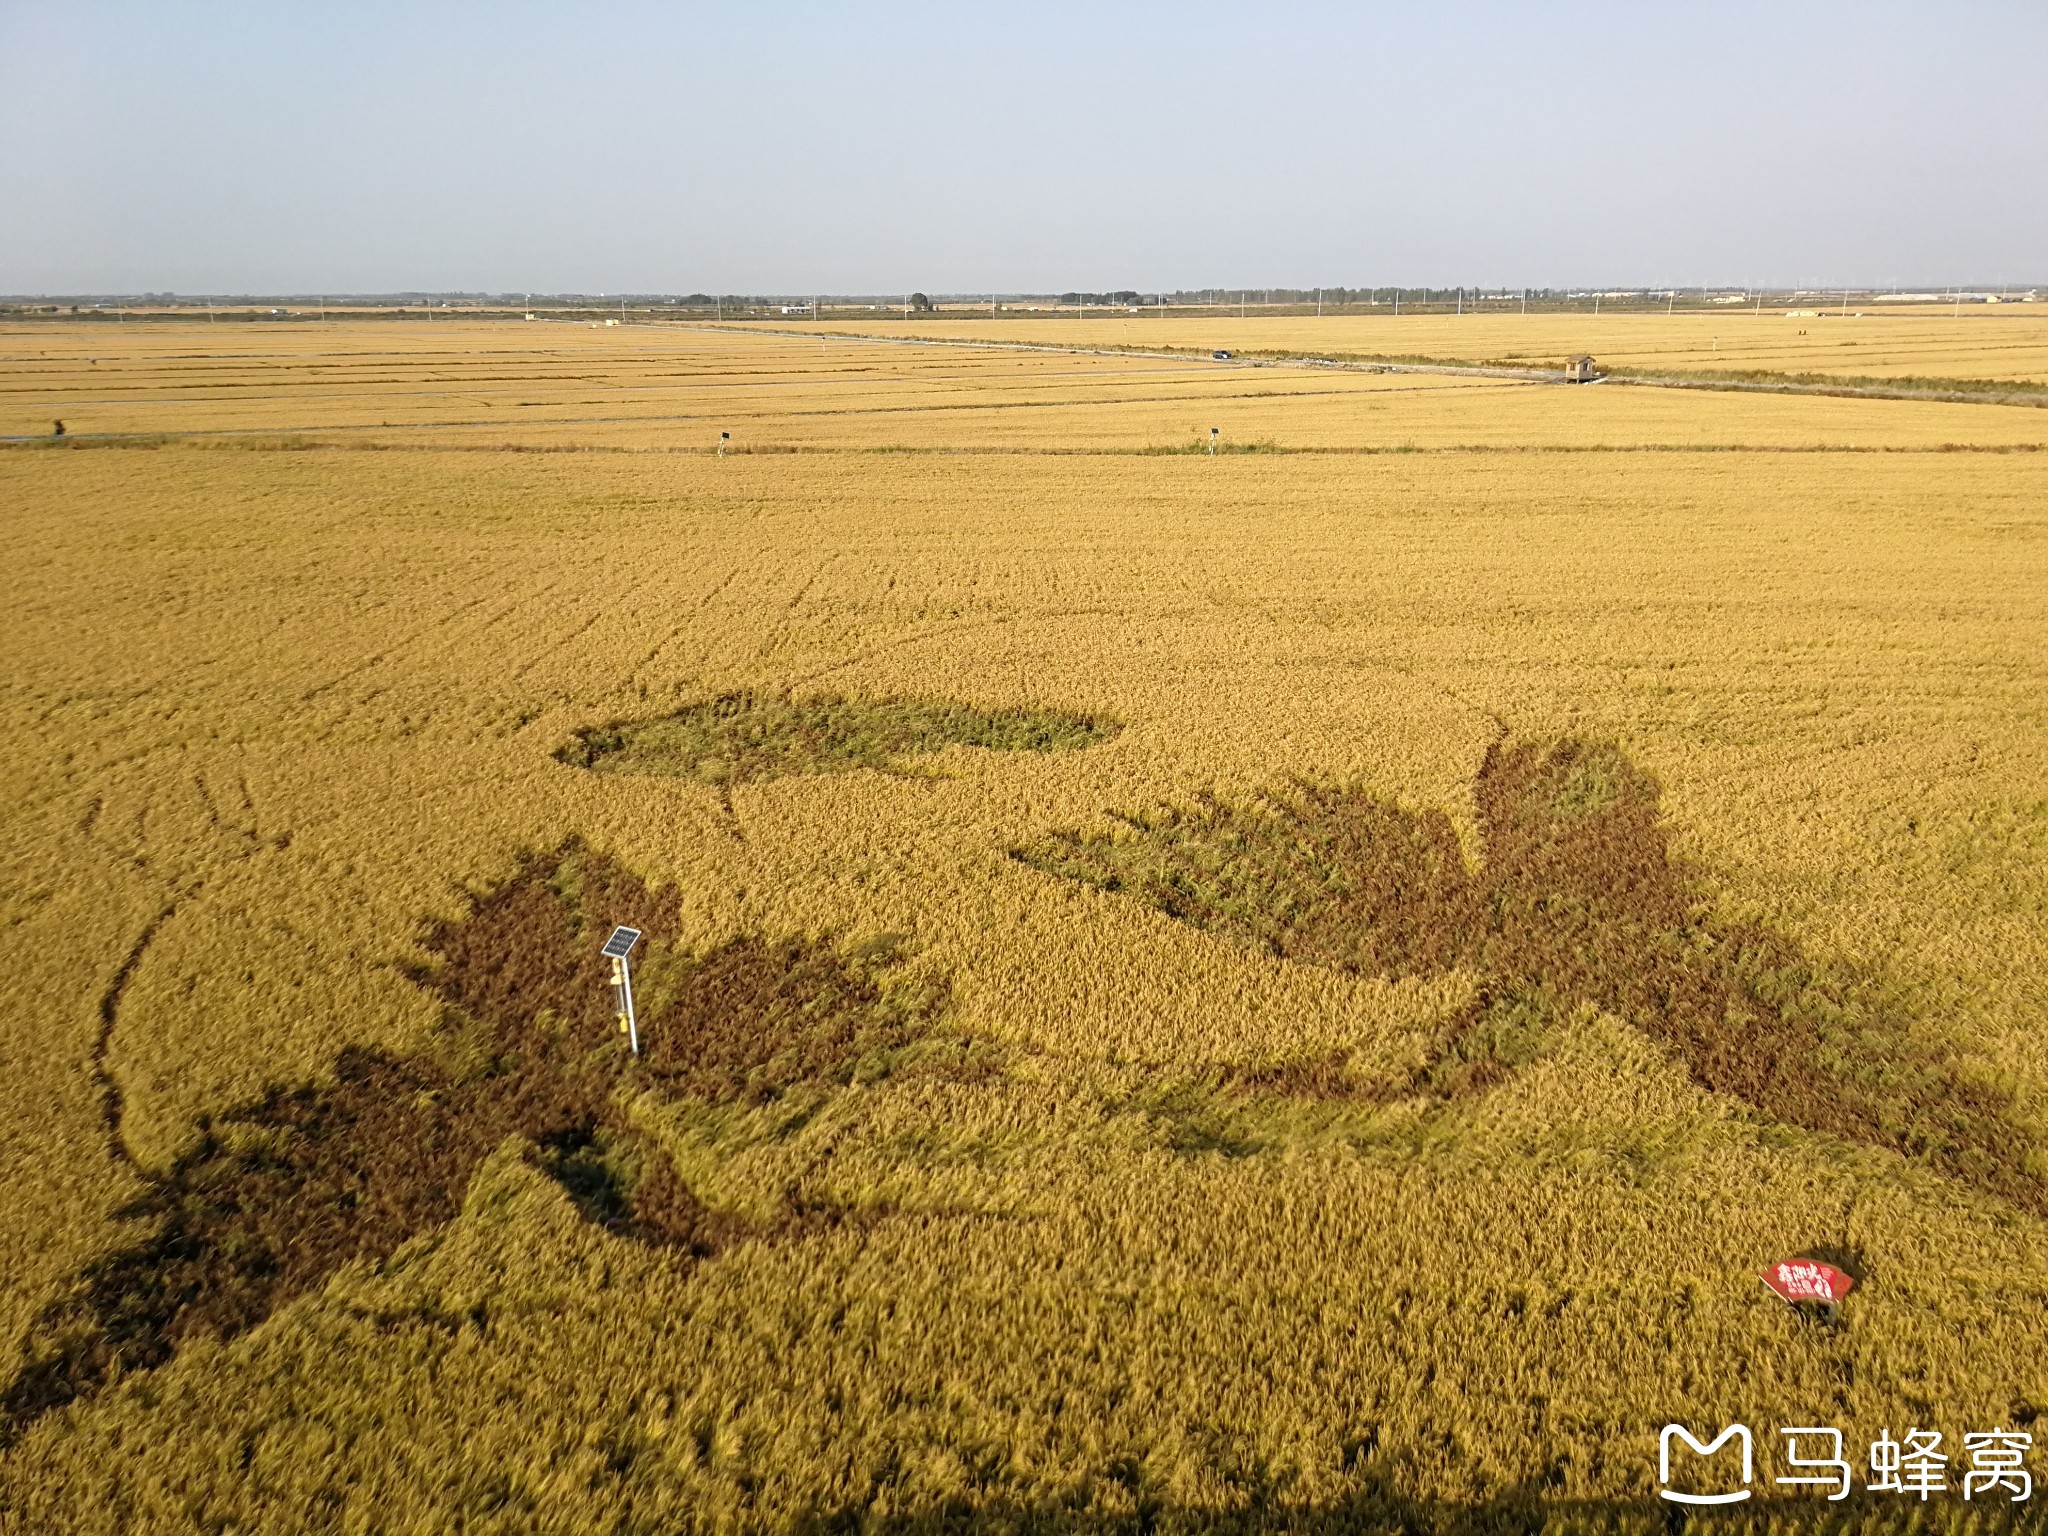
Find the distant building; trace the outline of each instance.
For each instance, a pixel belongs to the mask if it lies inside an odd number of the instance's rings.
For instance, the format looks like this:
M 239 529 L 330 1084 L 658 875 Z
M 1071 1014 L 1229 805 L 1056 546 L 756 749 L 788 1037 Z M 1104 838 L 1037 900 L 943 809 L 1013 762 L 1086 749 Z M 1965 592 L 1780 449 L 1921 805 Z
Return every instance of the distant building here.
M 1589 355 L 1580 354 L 1570 357 L 1565 364 L 1565 382 L 1578 383 L 1592 382 L 1600 376 L 1593 358 Z

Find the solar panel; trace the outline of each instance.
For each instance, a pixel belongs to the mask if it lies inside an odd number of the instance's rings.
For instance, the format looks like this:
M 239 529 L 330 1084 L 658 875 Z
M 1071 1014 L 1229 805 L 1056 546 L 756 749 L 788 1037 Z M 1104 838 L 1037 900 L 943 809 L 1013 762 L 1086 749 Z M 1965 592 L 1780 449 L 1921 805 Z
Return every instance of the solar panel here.
M 625 958 L 642 936 L 641 931 L 630 927 L 620 926 L 615 929 L 603 947 L 601 954 L 609 958 Z

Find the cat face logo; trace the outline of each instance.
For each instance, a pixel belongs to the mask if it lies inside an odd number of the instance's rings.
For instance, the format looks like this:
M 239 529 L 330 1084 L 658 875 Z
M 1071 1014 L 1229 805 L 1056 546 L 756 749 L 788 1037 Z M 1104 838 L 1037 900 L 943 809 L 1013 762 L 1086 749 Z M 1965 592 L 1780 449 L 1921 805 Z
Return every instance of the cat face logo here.
M 1748 1486 L 1753 1476 L 1753 1448 L 1750 1430 L 1739 1424 L 1726 1427 L 1710 1442 L 1704 1444 L 1680 1424 L 1666 1424 L 1660 1435 L 1659 1464 L 1659 1496 L 1667 1501 L 1688 1505 L 1721 1505 L 1741 1502 L 1751 1497 L 1752 1490 Z M 1732 1440 L 1739 1442 L 1741 1454 L 1741 1488 L 1727 1492 L 1706 1494 L 1678 1491 L 1671 1488 L 1671 1451 L 1674 1438 L 1682 1441 L 1701 1457 L 1709 1457 Z

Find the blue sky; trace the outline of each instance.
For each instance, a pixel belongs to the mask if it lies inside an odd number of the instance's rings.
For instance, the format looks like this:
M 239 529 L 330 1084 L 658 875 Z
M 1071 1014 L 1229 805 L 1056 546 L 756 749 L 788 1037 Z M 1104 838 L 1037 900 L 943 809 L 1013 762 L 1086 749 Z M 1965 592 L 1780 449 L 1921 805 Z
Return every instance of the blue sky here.
M 0 0 L 0 291 L 964 291 L 1345 284 L 1907 284 L 2048 281 L 2048 6 L 1486 4 L 1183 6 L 468 4 L 434 3 L 95 4 Z

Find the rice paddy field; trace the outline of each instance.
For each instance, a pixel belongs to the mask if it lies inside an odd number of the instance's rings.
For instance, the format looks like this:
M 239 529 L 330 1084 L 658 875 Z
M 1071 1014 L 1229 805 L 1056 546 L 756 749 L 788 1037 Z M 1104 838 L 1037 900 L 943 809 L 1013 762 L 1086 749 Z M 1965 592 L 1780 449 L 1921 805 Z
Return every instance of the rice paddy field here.
M 956 346 L 731 328 L 345 323 L 0 328 L 0 506 L 8 537 L 0 968 L 0 1527 L 9 1531 L 1619 1531 L 2032 1528 L 2011 1484 L 1966 1488 L 1973 1433 L 2040 1434 L 2048 1363 L 2048 412 L 2025 406 L 1569 386 Z M 1855 373 L 2038 380 L 2048 347 L 2023 315 L 1841 320 L 1874 345 Z M 1475 317 L 1472 356 L 1700 358 L 1698 321 Z M 1714 1510 L 1659 1499 L 1659 1434 L 1752 1430 L 1753 1499 Z M 1871 1443 L 1939 1432 L 1945 1482 L 1928 1497 L 1867 1487 Z M 1836 1315 L 1787 1306 L 1759 1278 L 1788 1257 L 1833 1263 L 1857 1282 Z M 1853 1493 L 1783 1483 L 1792 1426 L 1840 1430 Z M 598 948 L 616 924 L 638 928 L 634 1056 Z M 1351 317 L 1267 322 L 1275 349 L 1367 352 Z M 1757 319 L 1741 367 L 1817 371 L 1782 315 Z
M 1250 355 L 1293 352 L 1329 356 L 1429 357 L 1462 362 L 1554 367 L 1574 353 L 1591 353 L 1608 366 L 1647 374 L 1724 374 L 1887 381 L 2048 383 L 2048 314 L 2038 302 L 1961 308 L 1873 303 L 1842 305 L 1810 297 L 1793 302 L 1677 314 L 1470 314 L 1286 316 L 1242 315 L 1227 305 L 1200 319 L 1174 313 L 1162 320 L 1145 311 L 1057 316 L 934 316 L 860 326 L 860 331 L 897 330 L 938 337 L 1137 347 L 1226 348 Z

